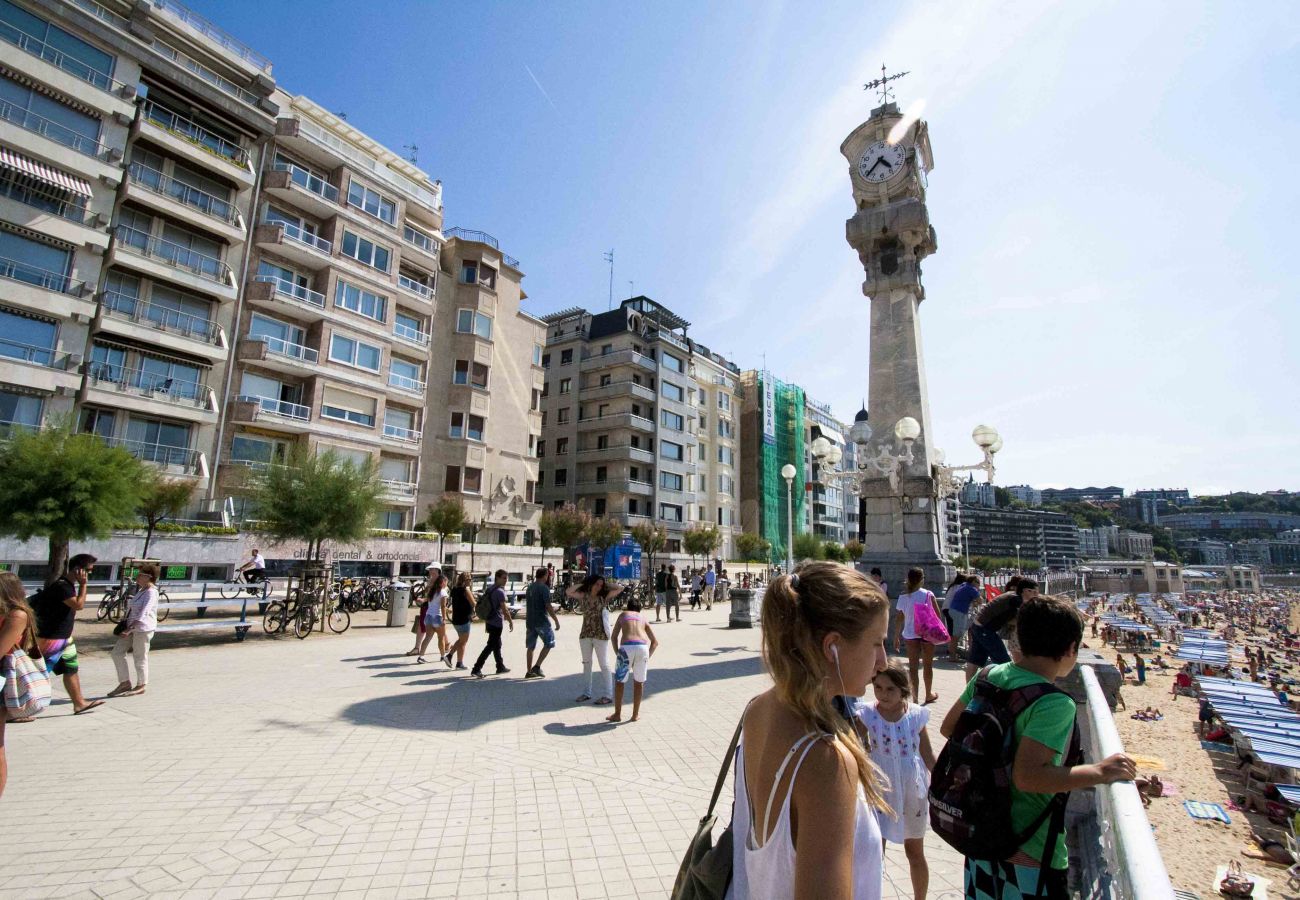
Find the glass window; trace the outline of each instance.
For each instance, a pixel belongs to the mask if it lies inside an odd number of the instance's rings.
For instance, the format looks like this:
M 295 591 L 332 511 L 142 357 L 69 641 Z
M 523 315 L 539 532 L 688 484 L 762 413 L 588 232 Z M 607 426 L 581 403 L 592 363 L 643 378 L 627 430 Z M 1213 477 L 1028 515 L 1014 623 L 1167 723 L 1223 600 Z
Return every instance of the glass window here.
M 570 408 L 562 408 L 557 411 L 557 424 L 563 424 L 569 422 Z
M 16 314 L 0 308 L 0 356 L 31 362 L 44 366 L 50 366 L 53 361 L 53 351 L 56 339 L 57 327 L 54 322 Z
M 20 42 L 32 53 L 50 61 L 66 71 L 105 90 L 110 89 L 115 60 L 113 56 L 5 0 L 0 0 L 0 22 L 9 40 Z
M 543 367 L 543 349 L 542 345 L 534 345 L 533 362 L 533 366 Z
M 336 305 L 380 322 L 385 321 L 387 298 L 340 279 L 337 284 L 336 291 Z
M 434 239 L 422 231 L 413 227 L 410 224 L 404 223 L 403 230 L 403 236 L 406 241 L 431 253 L 437 254 L 438 249 L 438 244 Z
M 659 518 L 666 521 L 673 522 L 683 522 L 683 507 L 679 505 L 661 503 L 659 509 Z
M 478 272 L 477 263 L 473 261 L 463 261 L 461 271 L 461 282 L 467 284 L 476 284 L 478 279 L 477 276 Z
M 379 473 L 382 480 L 409 483 L 413 481 L 412 474 L 413 460 L 402 458 L 383 457 L 380 462 Z
M 571 378 L 562 378 L 559 382 L 559 393 L 563 394 L 571 392 Z
M 23 237 L 8 231 L 0 231 L 0 273 L 9 279 L 62 291 L 67 289 L 66 277 L 70 268 L 72 253 L 68 250 Z
M 355 180 L 349 183 L 348 198 L 348 204 L 361 209 L 368 214 L 389 224 L 394 224 L 396 220 L 395 211 L 395 203 L 385 198 L 381 195 Z
M 254 314 L 251 319 L 249 329 L 249 337 L 265 337 L 280 341 L 299 345 L 303 343 L 305 332 L 301 327 L 270 318 L 261 314 Z
M 683 445 L 668 441 L 660 441 L 660 454 L 662 458 L 680 461 L 684 459 L 684 449 Z
M 661 412 L 661 424 L 666 427 L 674 430 L 681 431 L 684 429 L 685 421 L 683 416 L 663 409 Z
M 388 508 L 380 510 L 376 515 L 375 522 L 375 527 L 382 530 L 400 531 L 405 529 L 405 510 Z
M 447 466 L 444 484 L 444 490 L 458 493 L 461 489 L 461 467 L 452 465 Z
M 660 472 L 660 486 L 663 488 L 680 492 L 683 488 L 683 476 L 679 474 L 667 472 Z
M 423 384 L 423 375 L 422 366 L 394 356 L 390 362 L 390 383 L 394 383 L 398 386 L 414 389 Z
M 232 461 L 267 464 L 282 464 L 287 456 L 287 442 L 271 440 L 237 433 L 232 439 L 230 457 Z
M 78 111 L 43 94 L 34 91 L 19 82 L 0 75 L 0 106 L 5 120 L 17 123 L 28 130 L 37 131 L 49 139 L 87 155 L 96 155 L 99 151 L 100 120 Z
M 567 469 L 562 468 L 555 471 L 554 482 L 555 486 L 560 486 L 567 485 Z
M 568 453 L 569 438 L 556 438 L 556 455 L 564 455 Z
M 133 416 L 127 422 L 126 440 L 134 444 L 131 448 L 134 454 L 148 461 L 165 464 L 176 464 L 183 463 L 189 447 L 190 433 L 190 426 L 153 419 L 138 418 Z
M 667 352 L 662 353 L 662 362 L 665 367 L 676 372 L 683 372 L 684 368 L 683 360 Z
M 730 395 L 722 393 L 718 393 L 718 407 L 720 410 L 727 411 L 731 409 L 731 400 Z
M 386 408 L 384 418 L 384 425 L 411 431 L 415 429 L 415 424 L 416 414 L 412 411 L 402 409 L 390 406 Z
M 663 395 L 669 399 L 680 402 L 684 400 L 684 391 L 682 387 L 665 380 L 661 385 Z
M 344 254 L 357 260 L 365 265 L 372 267 L 384 272 L 389 272 L 391 256 L 390 250 L 352 232 L 345 230 L 343 236 L 342 249 Z
M 428 342 L 428 333 L 426 329 L 427 320 L 398 311 L 395 312 L 394 333 L 399 336 L 415 341 Z
M 727 465 L 734 465 L 734 452 L 733 448 L 727 447 L 718 447 L 718 462 Z
M 457 323 L 457 333 L 472 333 L 486 340 L 492 340 L 492 318 L 476 311 L 468 309 L 459 309 Z
M 480 468 L 467 467 L 464 470 L 464 475 L 463 492 L 470 493 L 476 494 L 481 493 L 482 471 Z
M 337 334 L 331 336 L 330 359 L 374 372 L 379 372 L 382 352 L 380 348 Z
M 31 396 L 4 391 L 0 391 L 0 434 L 4 434 L 14 426 L 24 426 L 32 429 L 39 427 L 41 421 L 43 400 L 39 397 Z
M 560 365 L 567 365 L 572 363 L 573 355 L 573 349 L 566 349 L 561 351 Z

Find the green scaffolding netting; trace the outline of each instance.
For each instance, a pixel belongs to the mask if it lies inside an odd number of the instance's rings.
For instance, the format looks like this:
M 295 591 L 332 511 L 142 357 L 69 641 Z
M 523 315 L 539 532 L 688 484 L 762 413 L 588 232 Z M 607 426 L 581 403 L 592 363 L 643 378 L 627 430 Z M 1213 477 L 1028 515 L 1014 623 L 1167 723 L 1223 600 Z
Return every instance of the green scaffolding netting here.
M 772 560 L 778 562 L 785 560 L 789 524 L 787 516 L 787 487 L 780 470 L 787 463 L 794 464 L 796 471 L 792 493 L 795 533 L 800 532 L 805 499 L 804 444 L 804 394 L 799 387 L 786 384 L 764 372 L 759 381 L 759 394 L 764 405 L 772 401 L 774 422 L 771 436 L 763 429 L 758 487 L 761 500 L 760 534 L 771 543 Z M 767 391 L 766 379 L 771 379 L 772 392 Z

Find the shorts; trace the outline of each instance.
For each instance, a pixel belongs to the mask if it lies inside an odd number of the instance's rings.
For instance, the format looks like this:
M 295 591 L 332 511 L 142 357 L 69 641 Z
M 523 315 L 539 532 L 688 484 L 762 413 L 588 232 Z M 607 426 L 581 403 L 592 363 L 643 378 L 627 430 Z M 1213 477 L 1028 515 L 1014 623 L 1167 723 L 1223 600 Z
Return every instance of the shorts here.
M 959 641 L 964 637 L 968 630 L 969 624 L 969 617 L 967 612 L 959 612 L 955 610 L 948 610 L 947 613 L 951 621 L 950 635 L 954 641 Z
M 71 639 L 50 639 L 38 638 L 38 644 L 47 669 L 48 673 L 58 675 L 75 675 L 79 670 L 78 656 L 75 642 Z
M 423 621 L 426 627 L 442 627 L 445 623 L 441 610 L 432 606 L 425 612 Z
M 454 629 L 458 635 L 469 635 L 471 631 L 471 627 L 470 623 L 465 623 L 461 624 L 453 624 Z
M 655 595 L 655 605 L 659 607 L 663 606 L 665 602 L 665 593 L 661 592 L 657 592 Z
M 670 607 L 679 605 L 680 596 L 678 591 L 669 591 L 664 594 L 664 605 Z
M 982 667 L 990 662 L 997 663 L 1011 662 L 1007 647 L 998 633 L 982 625 L 974 624 L 969 628 L 970 648 L 967 662 L 976 667 Z
M 632 644 L 625 642 L 620 647 L 618 663 L 616 669 L 616 680 L 626 683 L 631 680 L 643 685 L 646 681 L 648 668 L 649 652 L 648 644 Z
M 553 648 L 556 644 L 556 638 L 552 627 L 549 623 L 541 626 L 528 626 L 526 632 L 526 649 L 531 651 L 535 649 L 538 639 L 540 638 L 544 647 L 548 649 Z
M 977 861 L 967 858 L 965 862 L 964 883 L 966 900 L 1023 900 L 1027 898 L 1040 898 L 1044 900 L 1064 900 L 1069 896 L 1067 870 L 1048 869 L 1040 889 L 1040 876 L 1043 872 L 1038 867 L 1017 865 L 1006 862 Z

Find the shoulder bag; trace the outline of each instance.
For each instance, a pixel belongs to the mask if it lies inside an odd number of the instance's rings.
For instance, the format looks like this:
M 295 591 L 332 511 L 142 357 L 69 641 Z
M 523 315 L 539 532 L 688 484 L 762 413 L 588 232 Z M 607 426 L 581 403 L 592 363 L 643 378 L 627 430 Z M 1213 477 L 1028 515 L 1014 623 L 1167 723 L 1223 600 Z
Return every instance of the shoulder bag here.
M 5 709 L 11 718 L 23 718 L 35 715 L 45 710 L 51 702 L 51 684 L 43 662 L 39 665 L 20 648 L 15 649 L 0 660 L 0 666 L 3 670 L 3 696 Z
M 723 760 L 706 814 L 701 819 L 681 864 L 670 896 L 671 900 L 723 900 L 732 879 L 734 861 L 733 856 L 733 832 L 730 822 L 714 844 L 712 834 L 716 821 L 714 810 L 727 776 L 732 767 L 743 723 L 743 713 Z

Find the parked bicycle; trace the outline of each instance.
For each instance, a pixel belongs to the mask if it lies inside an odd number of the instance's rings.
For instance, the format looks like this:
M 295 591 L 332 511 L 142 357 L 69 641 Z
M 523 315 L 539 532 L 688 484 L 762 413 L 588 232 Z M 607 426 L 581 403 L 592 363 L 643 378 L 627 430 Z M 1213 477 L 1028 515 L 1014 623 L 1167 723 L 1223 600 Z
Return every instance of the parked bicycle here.
M 270 602 L 263 616 L 264 631 L 269 635 L 285 634 L 291 627 L 296 638 L 303 639 L 311 632 L 316 620 L 314 607 L 310 602 L 306 602 L 300 589 L 296 588 L 290 591 L 284 601 L 276 600 Z
M 97 620 L 102 621 L 106 619 L 116 624 L 127 614 L 131 598 L 138 589 L 134 582 L 129 582 L 124 592 L 122 584 L 113 585 L 106 589 L 100 601 L 96 614 Z M 159 607 L 156 612 L 157 622 L 165 622 L 171 610 L 163 605 L 170 601 L 165 589 L 159 588 L 158 595 Z

